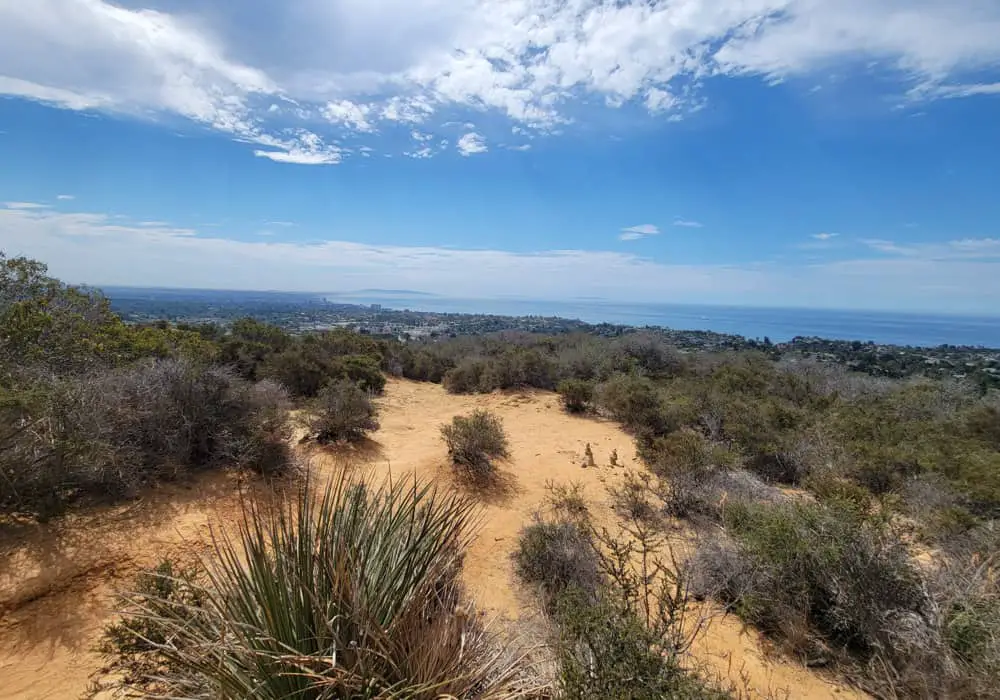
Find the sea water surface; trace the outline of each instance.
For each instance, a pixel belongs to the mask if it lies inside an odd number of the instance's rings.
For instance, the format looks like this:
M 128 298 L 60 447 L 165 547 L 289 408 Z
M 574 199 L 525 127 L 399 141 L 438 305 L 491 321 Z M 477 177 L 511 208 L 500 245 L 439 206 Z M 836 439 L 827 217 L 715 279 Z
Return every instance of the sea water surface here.
M 774 342 L 785 342 L 796 336 L 814 336 L 828 339 L 870 341 L 882 344 L 931 347 L 943 344 L 1000 348 L 1000 317 L 869 311 L 810 310 L 804 309 L 643 303 L 632 304 L 582 301 L 566 302 L 494 299 L 455 299 L 429 296 L 368 296 L 350 299 L 351 303 L 381 304 L 387 308 L 420 311 L 507 315 L 514 316 L 536 315 L 560 317 L 594 323 L 606 322 L 636 326 L 660 326 L 678 330 L 705 330 L 762 339 L 767 337 Z M 349 301 L 331 294 L 329 301 Z

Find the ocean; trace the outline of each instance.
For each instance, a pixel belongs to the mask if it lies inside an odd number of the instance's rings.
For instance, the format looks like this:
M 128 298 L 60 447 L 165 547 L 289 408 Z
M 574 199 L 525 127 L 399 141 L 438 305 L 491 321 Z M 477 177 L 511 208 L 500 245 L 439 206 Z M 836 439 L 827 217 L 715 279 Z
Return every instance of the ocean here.
M 331 301 L 382 305 L 387 308 L 421 311 L 492 314 L 514 316 L 537 315 L 577 319 L 591 323 L 605 322 L 636 326 L 661 326 L 679 330 L 705 330 L 762 339 L 767 336 L 774 342 L 785 342 L 796 336 L 814 336 L 828 339 L 870 341 L 882 344 L 931 347 L 944 344 L 1000 348 L 1000 317 L 860 311 L 819 310 L 671 304 L 588 302 L 562 302 L 494 299 L 489 300 L 455 299 L 433 296 L 370 296 L 346 298 L 332 295 L 327 297 Z

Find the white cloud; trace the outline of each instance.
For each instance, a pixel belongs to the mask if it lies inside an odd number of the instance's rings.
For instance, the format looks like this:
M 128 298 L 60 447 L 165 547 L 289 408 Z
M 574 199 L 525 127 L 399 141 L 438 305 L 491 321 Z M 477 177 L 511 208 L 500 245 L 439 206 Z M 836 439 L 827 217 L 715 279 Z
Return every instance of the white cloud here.
M 531 144 L 522 144 L 518 145 L 514 145 L 508 146 L 509 150 L 522 151 L 527 151 L 532 148 Z
M 721 289 L 752 289 L 760 275 L 757 271 L 721 266 L 666 266 L 629 254 L 600 251 L 554 250 L 530 253 L 409 246 L 383 246 L 335 240 L 306 244 L 289 243 L 277 240 L 235 241 L 179 229 L 141 227 L 96 214 L 67 214 L 44 210 L 4 210 L 0 210 L 0 247 L 12 254 L 25 254 L 49 262 L 53 273 L 70 281 L 109 284 L 329 291 L 370 287 L 407 287 L 443 294 L 488 296 L 515 293 L 556 299 L 585 294 L 622 298 L 629 295 L 717 293 Z
M 328 120 L 336 124 L 342 124 L 356 131 L 366 133 L 374 131 L 372 124 L 368 121 L 368 117 L 372 110 L 369 106 L 362 104 L 356 104 L 348 100 L 342 100 L 335 102 L 329 102 L 322 108 L 322 115 Z
M 460 137 L 457 142 L 456 146 L 461 155 L 466 157 L 475 154 L 487 152 L 488 150 L 485 140 L 481 135 L 474 132 L 470 132 Z
M 772 84 L 791 77 L 821 78 L 834 69 L 849 77 L 876 69 L 896 79 L 891 90 L 918 99 L 970 97 L 1000 93 L 995 71 L 1000 61 L 1000 3 L 983 0 L 621 0 L 382 0 L 299 0 L 292 2 L 205 3 L 198 0 L 156 2 L 157 10 L 143 8 L 141 0 L 13 0 L 0 4 L 0 92 L 70 108 L 152 115 L 176 114 L 254 144 L 264 157 L 285 162 L 336 163 L 345 152 L 271 147 L 262 141 L 281 138 L 289 126 L 321 128 L 312 122 L 325 118 L 323 138 L 334 141 L 337 130 L 372 134 L 384 124 L 421 124 L 438 111 L 491 111 L 505 115 L 528 133 L 547 133 L 580 117 L 578 101 L 615 106 L 631 102 L 674 121 L 705 103 L 701 86 L 707 77 L 757 76 Z
M 431 141 L 434 137 L 433 135 L 420 132 L 414 129 L 411 133 L 411 137 L 414 141 L 421 142 Z
M 916 256 L 859 259 L 795 267 L 769 264 L 693 265 L 664 263 L 631 254 L 606 251 L 551 250 L 520 254 L 507 251 L 364 244 L 335 239 L 306 244 L 266 237 L 251 241 L 231 240 L 181 227 L 143 227 L 120 218 L 91 213 L 60 213 L 52 209 L 0 209 L 0 249 L 12 255 L 24 254 L 50 263 L 52 273 L 69 281 L 109 285 L 177 286 L 230 289 L 278 289 L 322 292 L 376 287 L 413 289 L 471 299 L 513 294 L 531 298 L 558 300 L 590 295 L 623 302 L 654 298 L 665 301 L 697 303 L 786 305 L 791 289 L 802 306 L 993 312 L 993 299 L 1000 297 L 1000 261 L 983 259 L 983 250 L 997 250 L 1000 239 L 967 239 L 938 244 L 941 249 L 979 252 L 979 257 L 955 257 L 937 260 Z M 631 228 L 648 232 L 655 228 L 648 224 Z
M 399 122 L 413 124 L 422 123 L 434 112 L 434 108 L 428 99 L 423 97 L 415 97 L 405 98 L 396 96 L 389 99 L 383 107 L 380 113 L 381 118 L 393 122 Z
M 248 127 L 250 96 L 278 92 L 278 87 L 260 70 L 227 58 L 224 49 L 195 20 L 147 9 L 132 10 L 99 0 L 38 0 L 28 3 L 2 3 L 0 14 L 0 92 L 32 98 L 74 109 L 98 108 L 138 113 L 153 109 L 172 112 L 225 131 L 242 132 Z
M 305 165 L 321 165 L 336 164 L 341 162 L 341 158 L 340 154 L 335 152 L 327 153 L 311 152 L 294 149 L 287 151 L 254 150 L 254 155 L 260 157 L 266 158 L 279 163 L 285 163 Z
M 1000 239 L 996 238 L 981 238 L 977 239 L 967 238 L 949 242 L 949 247 L 956 252 L 970 254 L 988 254 L 993 255 L 1000 254 Z
M 931 98 L 935 97 L 946 98 L 959 98 L 989 95 L 1000 95 L 1000 82 L 992 83 L 965 84 L 953 85 L 922 85 L 910 92 L 913 98 Z
M 702 228 L 703 224 L 697 221 L 684 219 L 682 218 L 678 218 L 674 220 L 673 225 L 678 227 L 697 228 Z
M 968 238 L 938 243 L 907 244 L 881 239 L 862 239 L 861 243 L 874 251 L 889 255 L 922 260 L 930 262 L 953 259 L 967 259 L 1000 260 L 1000 238 Z
M 422 147 L 422 148 L 409 152 L 403 152 L 405 156 L 416 159 L 424 159 L 431 158 L 433 154 L 433 150 L 429 147 Z
M 821 241 L 828 241 L 838 236 L 840 234 L 825 232 L 813 234 L 812 233 L 811 237 L 816 240 Z
M 341 163 L 343 152 L 339 147 L 325 143 L 319 135 L 304 129 L 300 129 L 279 137 L 266 135 L 261 135 L 256 138 L 255 142 L 268 147 L 268 150 L 260 149 L 254 150 L 254 155 L 272 160 L 281 163 L 291 163 L 305 165 L 324 165 Z
M 57 200 L 66 201 L 75 199 L 75 196 L 70 194 L 58 194 L 56 198 Z
M 283 228 L 294 227 L 296 224 L 290 221 L 269 221 L 265 222 L 265 225 L 283 227 Z
M 658 112 L 667 111 L 676 105 L 678 101 L 676 97 L 667 91 L 656 87 L 652 87 L 646 92 L 645 105 L 651 112 Z
M 4 202 L 3 204 L 7 209 L 18 210 L 25 210 L 44 209 L 48 208 L 48 205 L 40 203 L 30 202 L 19 202 L 14 201 L 10 202 Z
M 660 229 L 656 226 L 652 224 L 642 224 L 629 227 L 623 229 L 618 238 L 623 241 L 632 241 L 660 234 Z

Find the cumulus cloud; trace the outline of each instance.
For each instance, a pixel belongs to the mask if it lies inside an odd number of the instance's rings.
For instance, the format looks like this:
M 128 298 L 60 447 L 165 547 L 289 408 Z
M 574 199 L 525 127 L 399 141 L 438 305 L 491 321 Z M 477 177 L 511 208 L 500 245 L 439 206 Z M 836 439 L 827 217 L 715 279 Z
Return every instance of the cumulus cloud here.
M 623 229 L 618 238 L 623 241 L 632 241 L 637 240 L 651 236 L 657 235 L 661 232 L 658 227 L 652 224 L 643 224 L 629 227 Z
M 847 76 L 875 69 L 895 79 L 891 89 L 912 99 L 966 98 L 1000 93 L 994 72 L 1000 60 L 1000 3 L 974 0 L 752 0 L 719 3 L 713 0 L 394 0 L 291 0 L 287 2 L 204 3 L 199 0 L 118 0 L 37 0 L 0 3 L 0 92 L 76 110 L 100 110 L 148 116 L 176 114 L 254 144 L 262 156 L 283 162 L 336 163 L 345 152 L 263 144 L 262 140 L 288 141 L 287 128 L 332 129 L 319 135 L 332 144 L 339 133 L 374 134 L 384 125 L 422 125 L 440 111 L 495 112 L 530 133 L 550 133 L 580 117 L 578 103 L 641 106 L 655 118 L 676 119 L 703 104 L 702 82 L 708 77 L 755 76 L 769 83 L 837 71 Z
M 466 157 L 475 154 L 487 152 L 488 150 L 485 140 L 479 133 L 471 132 L 460 137 L 457 142 L 456 146 L 461 155 Z
M 357 104 L 348 100 L 342 100 L 334 102 L 329 102 L 322 108 L 322 115 L 328 120 L 336 124 L 342 124 L 353 130 L 365 133 L 374 131 L 374 127 L 368 120 L 368 116 L 371 112 L 371 107 L 363 104 Z

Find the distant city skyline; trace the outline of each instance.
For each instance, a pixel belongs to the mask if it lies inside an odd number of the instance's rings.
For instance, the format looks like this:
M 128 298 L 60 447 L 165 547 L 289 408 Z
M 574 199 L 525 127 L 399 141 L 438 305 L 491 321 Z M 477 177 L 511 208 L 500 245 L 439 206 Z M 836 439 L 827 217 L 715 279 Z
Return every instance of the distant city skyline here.
M 0 250 L 42 259 L 61 279 L 87 284 L 326 292 L 383 288 L 475 299 L 510 297 L 557 301 L 596 297 L 609 301 L 993 314 L 1000 290 L 1000 46 L 1000 3 L 965 0 L 758 0 L 752 2 L 548 0 L 302 0 L 236 3 L 148 0 L 45 0 L 0 5 Z

